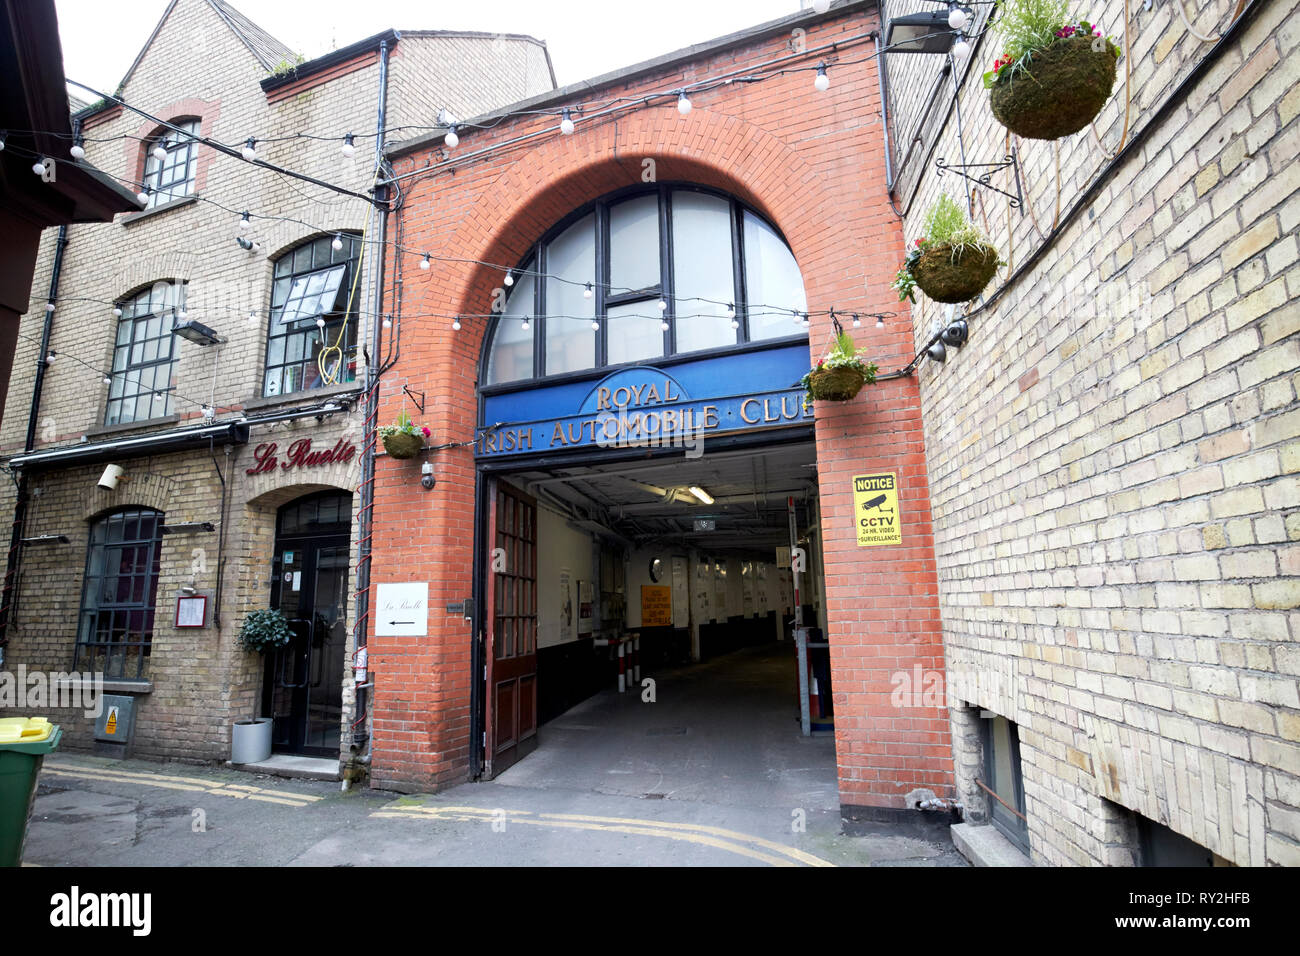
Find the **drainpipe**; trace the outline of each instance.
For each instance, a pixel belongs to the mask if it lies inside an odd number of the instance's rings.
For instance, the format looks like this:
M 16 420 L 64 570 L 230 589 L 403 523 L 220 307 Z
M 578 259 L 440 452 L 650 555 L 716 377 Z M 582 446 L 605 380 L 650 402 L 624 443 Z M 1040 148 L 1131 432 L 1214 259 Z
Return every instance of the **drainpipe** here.
M 10 544 L 0 599 L 0 665 L 4 664 L 4 650 L 8 642 L 7 632 L 16 599 L 16 585 L 21 563 L 26 513 L 29 498 L 27 474 L 20 474 L 16 480 L 16 497 Z M 54 313 L 47 308 L 45 314 L 34 385 L 24 446 L 24 454 L 33 451 L 46 370 Z M 62 269 L 65 249 L 68 243 L 68 227 L 62 224 L 58 230 L 47 301 L 51 305 L 56 304 Z
M 366 397 L 363 424 L 364 432 L 361 479 L 359 493 L 356 602 L 354 632 L 355 660 L 359 660 L 367 646 L 367 624 L 369 616 L 370 572 L 372 545 L 377 413 L 380 370 L 378 360 L 381 337 L 380 317 L 383 313 L 384 255 L 382 251 L 377 256 L 372 315 L 371 344 L 366 363 Z M 384 141 L 389 55 L 388 40 L 380 42 L 378 110 L 375 162 L 380 165 L 384 160 Z M 367 690 L 374 684 L 367 680 L 355 688 L 354 728 L 361 726 L 360 734 L 354 733 L 354 742 L 359 736 L 364 743 L 363 761 L 369 763 L 371 736 L 364 725 L 369 715 L 366 710 Z M 374 248 L 384 250 L 387 237 L 387 207 L 380 207 L 372 212 L 378 216 L 378 241 Z

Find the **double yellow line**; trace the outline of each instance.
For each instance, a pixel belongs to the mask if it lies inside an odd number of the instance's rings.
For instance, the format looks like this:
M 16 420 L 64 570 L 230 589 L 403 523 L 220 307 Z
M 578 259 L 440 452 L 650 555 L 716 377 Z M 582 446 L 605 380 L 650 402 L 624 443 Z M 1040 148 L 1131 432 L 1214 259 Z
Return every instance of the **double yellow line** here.
M 706 825 L 614 817 L 448 806 L 419 806 L 384 809 L 373 813 L 372 817 L 391 819 L 459 821 L 464 822 L 519 824 L 555 828 L 624 833 L 687 842 L 719 849 L 775 866 L 833 866 L 833 864 L 796 848 L 739 832 Z
M 218 783 L 202 779 L 175 775 L 118 770 L 45 760 L 41 771 L 42 775 L 141 785 L 165 789 L 200 793 L 305 808 L 322 798 L 316 795 L 294 793 L 229 783 Z

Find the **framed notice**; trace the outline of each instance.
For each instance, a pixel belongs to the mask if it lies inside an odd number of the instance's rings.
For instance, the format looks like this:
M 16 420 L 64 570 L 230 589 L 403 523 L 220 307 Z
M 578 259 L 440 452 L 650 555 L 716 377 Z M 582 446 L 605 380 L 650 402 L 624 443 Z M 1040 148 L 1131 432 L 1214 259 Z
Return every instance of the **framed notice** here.
M 671 590 L 670 586 L 648 585 L 641 585 L 641 627 L 667 627 L 672 625 L 672 607 Z
M 175 628 L 203 628 L 206 623 L 206 609 L 207 597 L 203 595 L 178 597 L 175 620 Z

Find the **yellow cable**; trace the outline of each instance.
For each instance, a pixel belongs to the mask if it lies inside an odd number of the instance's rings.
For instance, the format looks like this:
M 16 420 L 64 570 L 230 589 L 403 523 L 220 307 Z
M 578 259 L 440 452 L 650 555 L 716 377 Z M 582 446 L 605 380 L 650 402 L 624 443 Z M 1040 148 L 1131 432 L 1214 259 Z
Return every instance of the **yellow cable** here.
M 334 385 L 339 383 L 339 377 L 344 359 L 342 345 L 346 336 L 347 318 L 351 313 L 352 306 L 355 299 L 366 251 L 366 239 L 369 229 L 369 216 L 361 237 L 361 249 L 358 256 L 351 287 L 345 310 L 344 322 L 340 326 L 338 336 L 333 344 L 321 349 L 317 356 L 318 371 L 323 385 Z M 338 355 L 332 371 L 327 368 L 327 356 Z M 379 171 L 377 164 L 371 184 L 372 191 L 377 182 Z

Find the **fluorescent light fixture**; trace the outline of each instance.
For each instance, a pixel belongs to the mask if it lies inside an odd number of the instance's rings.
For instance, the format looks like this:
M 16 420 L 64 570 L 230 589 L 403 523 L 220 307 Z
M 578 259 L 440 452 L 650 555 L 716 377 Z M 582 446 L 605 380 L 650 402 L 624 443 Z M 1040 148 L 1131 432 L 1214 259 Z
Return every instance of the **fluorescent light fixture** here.
M 698 486 L 689 486 L 688 491 L 703 503 L 709 505 L 714 504 L 714 498 L 702 488 Z

